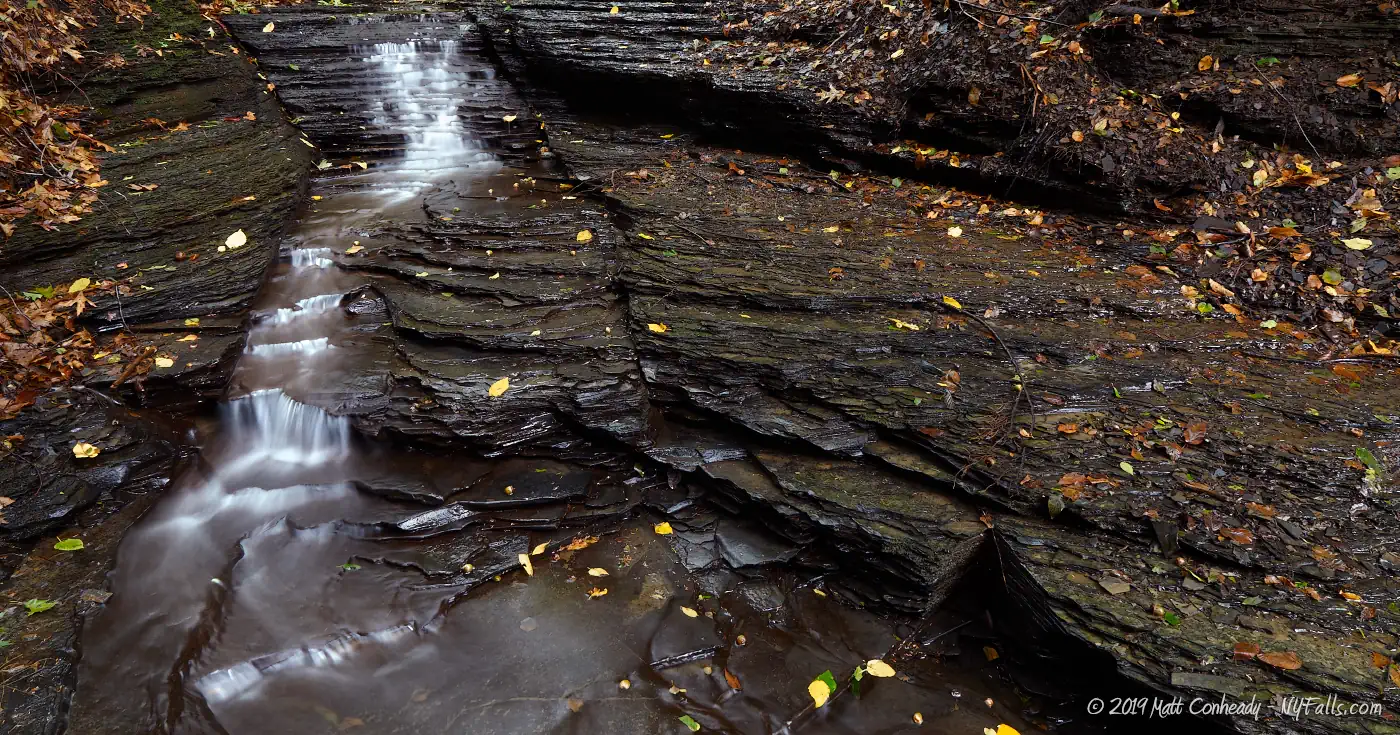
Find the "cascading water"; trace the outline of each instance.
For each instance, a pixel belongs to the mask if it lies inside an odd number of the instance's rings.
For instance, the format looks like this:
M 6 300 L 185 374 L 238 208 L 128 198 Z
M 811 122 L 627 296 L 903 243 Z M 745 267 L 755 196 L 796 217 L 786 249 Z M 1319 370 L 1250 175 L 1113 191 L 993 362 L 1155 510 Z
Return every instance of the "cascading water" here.
M 85 625 L 68 732 L 83 735 L 148 733 L 226 735 L 688 732 L 678 713 L 704 718 L 706 731 L 772 733 L 805 705 L 807 684 L 822 669 L 847 670 L 893 644 L 894 628 L 798 588 L 813 580 L 724 567 L 725 559 L 778 559 L 764 549 L 786 545 L 701 509 L 693 527 L 662 537 L 633 512 L 653 487 L 678 509 L 700 501 L 628 460 L 611 467 L 527 456 L 490 461 L 459 452 L 414 452 L 360 438 L 340 412 L 371 415 L 374 401 L 416 401 L 412 361 L 386 359 L 395 313 L 371 291 L 395 289 L 404 298 L 441 299 L 449 318 L 474 307 L 443 284 L 382 273 L 402 260 L 370 253 L 409 253 L 440 273 L 477 257 L 531 261 L 546 247 L 574 248 L 582 208 L 570 189 L 534 190 L 530 183 L 551 173 L 541 164 L 507 168 L 496 157 L 521 161 L 512 119 L 526 107 L 481 59 L 460 52 L 462 43 L 421 39 L 452 34 L 427 16 L 344 14 L 355 42 L 374 33 L 401 39 L 358 48 L 325 78 L 365 80 L 361 89 L 317 97 L 330 107 L 359 98 L 375 149 L 351 157 L 365 166 L 331 167 L 312 185 L 315 203 L 283 244 L 283 256 L 262 290 L 219 426 L 195 463 L 125 536 L 110 581 L 113 596 Z M 865 705 L 829 705 L 820 732 L 896 732 L 915 710 L 956 709 L 957 692 L 936 706 L 926 690 L 882 680 Z M 443 362 L 468 364 L 488 349 L 457 344 L 442 349 Z M 522 349 L 514 368 L 552 357 Z M 950 732 L 980 732 L 971 720 L 943 728 Z M 724 648 L 742 628 L 750 643 Z M 564 239 L 528 242 L 545 229 Z M 495 155 L 482 141 L 504 135 Z M 502 404 L 529 389 L 515 383 Z M 745 689 L 726 683 L 734 667 Z
M 380 69 L 388 83 L 370 91 L 374 124 L 404 136 L 402 155 L 331 183 L 349 194 L 341 208 L 331 204 L 304 222 L 264 291 L 235 380 L 239 395 L 223 407 L 220 434 L 202 450 L 202 465 L 183 479 L 123 541 L 113 577 L 114 597 L 84 637 L 85 678 L 79 707 L 103 711 L 116 722 L 145 720 L 152 729 L 201 728 L 181 703 L 194 690 L 215 707 L 256 687 L 260 680 L 296 667 L 333 667 L 367 646 L 399 641 L 436 610 L 436 603 L 414 611 L 394 608 L 375 630 L 344 629 L 327 620 L 320 631 L 290 637 L 311 642 L 252 655 L 205 671 L 202 647 L 229 625 L 233 598 L 259 590 L 265 570 L 243 569 L 260 544 L 292 540 L 329 549 L 338 556 L 351 553 L 357 534 L 345 519 L 368 522 L 397 515 L 390 504 L 357 491 L 351 482 L 361 467 L 348 420 L 293 398 L 336 389 L 339 346 L 363 326 L 340 306 L 358 281 L 335 266 L 334 251 L 346 249 L 362 223 L 448 179 L 500 168 L 460 123 L 458 109 L 474 75 L 458 66 L 456 41 L 379 44 L 361 51 L 363 63 Z M 278 630 L 277 621 L 261 620 L 262 628 Z

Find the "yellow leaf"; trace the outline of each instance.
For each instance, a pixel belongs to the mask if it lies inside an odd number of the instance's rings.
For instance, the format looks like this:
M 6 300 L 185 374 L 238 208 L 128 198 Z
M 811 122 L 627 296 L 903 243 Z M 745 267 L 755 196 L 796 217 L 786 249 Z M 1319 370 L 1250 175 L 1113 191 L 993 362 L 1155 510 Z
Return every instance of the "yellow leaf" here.
M 610 14 L 619 14 L 620 10 L 618 6 L 612 6 L 610 10 Z
M 78 442 L 72 447 L 72 451 L 75 457 L 80 458 L 94 458 L 100 453 L 100 449 L 90 443 L 84 442 Z
M 270 33 L 274 30 L 275 26 L 273 22 L 269 22 L 262 28 L 262 32 L 266 33 Z
M 1351 238 L 1343 240 L 1343 244 L 1348 248 L 1354 250 L 1365 250 L 1370 248 L 1374 244 L 1370 239 L 1360 238 Z
M 645 233 L 638 233 L 638 237 L 642 239 L 649 240 L 654 240 L 653 236 L 649 235 Z
M 537 330 L 533 330 L 530 334 L 531 337 L 535 337 L 543 335 L 542 334 L 542 330 L 536 329 Z
M 191 334 L 181 337 L 178 341 L 184 342 L 197 341 L 199 338 L 199 336 L 195 334 Z
M 657 333 L 665 333 L 670 328 L 663 323 L 649 323 L 648 326 L 649 331 Z
M 1267 181 L 1268 173 L 1262 169 L 1255 171 L 1252 177 L 1253 184 L 1256 186 L 1260 186 Z
M 590 242 L 593 238 L 593 233 L 588 230 L 584 230 L 579 232 L 576 236 L 576 242 Z
M 240 229 L 234 233 L 227 237 L 225 242 L 225 246 L 230 249 L 236 249 L 247 243 L 247 235 Z
M 518 554 L 518 558 L 524 570 L 528 576 L 533 576 L 533 567 L 529 558 L 529 555 L 522 553 Z
M 509 114 L 511 115 L 506 115 L 502 117 L 503 121 L 507 122 L 507 123 L 515 121 L 519 117 L 515 114 Z
M 961 310 L 963 308 L 958 300 L 950 296 L 942 296 L 942 303 L 955 309 Z
M 416 274 L 415 272 L 415 277 L 423 278 L 428 276 L 431 275 L 427 272 L 417 272 Z
M 894 60 L 899 58 L 904 55 L 904 49 L 901 48 L 897 50 L 890 56 L 890 60 Z
M 602 577 L 609 576 L 609 572 L 605 569 L 601 568 L 590 568 L 588 571 L 589 576 L 598 577 Z
M 1200 59 L 1197 66 L 1198 70 L 1203 72 L 1211 70 L 1214 64 L 1213 56 L 1207 55 Z
M 879 659 L 873 659 L 866 662 L 865 667 L 866 672 L 875 677 L 886 678 L 895 676 L 895 670 L 888 664 Z
M 674 136 L 673 132 L 672 134 L 664 134 L 660 136 L 663 139 L 670 139 L 674 137 Z
M 839 226 L 831 226 L 823 229 L 824 232 L 830 233 L 834 233 L 839 231 Z
M 887 318 L 893 323 L 896 328 L 912 331 L 918 331 L 921 329 L 918 325 L 895 318 Z
M 669 523 L 664 521 L 655 525 L 654 528 L 655 533 L 659 535 L 669 535 L 673 533 L 673 529 Z
M 343 251 L 348 255 L 352 255 L 362 251 L 363 247 L 359 245 L 355 245 Z
M 498 397 L 504 394 L 510 388 L 510 382 L 508 377 L 504 377 L 492 383 L 488 389 L 488 395 L 491 397 Z
M 698 617 L 698 612 L 690 607 L 681 606 L 681 611 L 687 616 L 693 618 Z
M 323 200 L 324 197 L 320 195 L 312 195 L 311 198 L 314 201 L 319 201 Z
M 172 358 L 164 357 L 157 357 L 154 361 L 155 365 L 160 368 L 170 368 L 174 366 L 174 361 Z
M 818 679 L 811 682 L 808 687 L 808 692 L 814 702 L 815 708 L 821 708 L 826 704 L 830 696 L 830 691 L 828 685 L 820 679 Z
M 994 732 L 994 735 L 1021 735 L 1018 731 L 1010 726 L 1005 724 L 999 724 L 997 728 Z
M 91 285 L 91 279 L 86 277 L 78 278 L 69 286 L 68 291 L 69 294 L 81 293 Z
M 489 280 L 496 280 L 500 278 L 500 274 L 501 273 L 497 272 L 495 273 L 487 279 Z
M 947 229 L 947 235 L 952 238 L 960 238 L 963 233 L 962 227 L 954 226 Z
M 200 322 L 199 318 L 189 318 L 184 321 L 184 326 L 199 326 Z
M 548 546 L 548 542 L 542 543 L 533 548 L 530 555 L 539 555 L 545 552 Z

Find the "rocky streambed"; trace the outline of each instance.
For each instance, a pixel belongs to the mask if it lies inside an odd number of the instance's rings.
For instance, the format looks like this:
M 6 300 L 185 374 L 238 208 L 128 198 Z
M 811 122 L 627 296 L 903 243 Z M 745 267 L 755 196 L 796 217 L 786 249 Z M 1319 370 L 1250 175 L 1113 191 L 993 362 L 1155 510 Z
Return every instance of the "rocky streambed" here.
M 723 732 L 975 732 L 999 726 L 1069 732 L 1204 728 L 1227 732 L 1395 732 L 1397 627 L 1394 468 L 1396 365 L 1380 357 L 1328 353 L 1286 325 L 1263 328 L 1180 307 L 1182 276 L 1091 238 L 1047 234 L 1055 211 L 861 169 L 815 135 L 837 135 L 731 80 L 728 92 L 700 85 L 659 50 L 702 30 L 698 9 L 671 5 L 536 7 L 313 6 L 201 19 L 182 7 L 161 8 L 162 37 L 205 37 L 95 81 L 118 146 L 104 175 L 161 186 L 116 198 L 74 232 L 18 235 L 2 251 L 10 290 L 86 277 L 141 280 L 85 317 L 96 331 L 141 333 L 172 363 L 128 383 L 115 367 L 45 395 L 7 424 L 6 497 L 5 725 L 11 732 Z M 1118 697 L 1262 703 L 1262 714 L 1126 718 L 1092 712 L 1091 701 Z M 878 657 L 897 674 L 849 687 L 856 667 Z M 828 670 L 838 695 L 816 710 L 807 686 Z M 1364 708 L 1290 713 L 1286 703 L 1309 697 Z M 676 109 L 674 97 L 713 95 L 703 119 Z M 137 118 L 189 123 L 185 132 L 143 130 Z M 958 212 L 982 208 L 1000 224 L 975 227 Z M 55 536 L 83 539 L 81 552 L 57 550 Z M 77 440 L 99 447 L 97 457 L 74 456 Z M 26 600 L 56 603 L 31 615 Z

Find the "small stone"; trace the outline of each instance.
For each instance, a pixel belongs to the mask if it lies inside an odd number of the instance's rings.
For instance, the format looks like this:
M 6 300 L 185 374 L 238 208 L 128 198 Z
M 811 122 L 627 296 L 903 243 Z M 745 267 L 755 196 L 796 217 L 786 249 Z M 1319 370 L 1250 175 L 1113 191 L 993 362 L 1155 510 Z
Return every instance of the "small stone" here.
M 521 621 L 519 626 L 522 631 L 531 632 L 538 628 L 538 623 L 536 619 L 532 617 L 526 617 Z

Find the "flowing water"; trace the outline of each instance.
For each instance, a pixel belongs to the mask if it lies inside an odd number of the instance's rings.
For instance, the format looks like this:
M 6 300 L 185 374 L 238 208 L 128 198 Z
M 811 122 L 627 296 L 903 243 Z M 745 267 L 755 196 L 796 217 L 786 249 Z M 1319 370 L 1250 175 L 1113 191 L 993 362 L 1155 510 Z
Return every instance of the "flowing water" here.
M 445 35 L 356 48 L 351 60 L 365 80 L 358 99 L 376 128 L 401 134 L 402 145 L 365 166 L 325 175 L 311 189 L 320 200 L 291 233 L 256 307 L 255 320 L 216 433 L 205 442 L 198 462 L 124 539 L 111 580 L 113 597 L 83 630 L 81 663 L 70 733 L 206 732 L 232 735 L 331 732 L 396 733 L 686 733 L 680 714 L 692 716 L 712 731 L 776 732 L 806 704 L 806 685 L 821 670 L 846 671 L 895 642 L 894 625 L 813 592 L 811 581 L 773 564 L 796 553 L 742 521 L 719 519 L 708 541 L 684 534 L 664 538 L 635 513 L 599 540 L 559 519 L 586 518 L 597 488 L 633 488 L 633 475 L 540 459 L 484 460 L 395 449 L 362 439 L 336 409 L 352 401 L 383 352 L 387 315 L 362 276 L 336 265 L 344 252 L 382 222 L 422 222 L 421 198 L 450 189 L 478 214 L 521 205 L 501 195 L 532 171 L 508 165 L 464 119 L 476 95 L 502 93 L 491 67 Z M 911 725 L 914 711 L 964 733 L 1016 718 L 1015 707 L 981 702 L 994 688 L 983 676 L 923 664 L 916 683 L 884 681 L 861 700 L 845 697 L 810 732 L 889 732 Z M 521 570 L 521 558 L 543 543 L 549 549 L 532 557 L 532 574 Z

